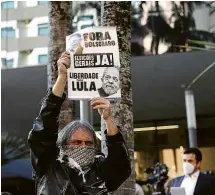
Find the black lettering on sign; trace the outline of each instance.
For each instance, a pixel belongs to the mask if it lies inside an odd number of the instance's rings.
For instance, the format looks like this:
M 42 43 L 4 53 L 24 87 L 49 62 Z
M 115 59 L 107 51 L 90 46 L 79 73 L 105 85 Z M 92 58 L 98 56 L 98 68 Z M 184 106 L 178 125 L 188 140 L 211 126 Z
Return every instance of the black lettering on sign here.
M 104 47 L 109 46 L 107 47 L 111 46 L 115 46 L 116 44 L 114 40 L 110 40 L 112 41 L 97 41 L 89 42 L 91 41 L 85 42 L 85 46 L 86 48 L 89 47 Z
M 106 32 L 95 32 L 85 33 L 83 34 L 84 40 L 85 41 L 96 41 L 107 40 L 111 40 L 111 37 L 108 31 Z
M 98 79 L 98 73 L 74 73 L 70 72 L 69 76 L 71 77 L 69 78 L 78 79 Z
M 95 82 L 91 81 L 92 82 L 81 81 L 75 82 L 77 81 L 72 81 L 72 91 L 96 91 L 96 87 Z
M 114 65 L 113 53 L 100 53 L 96 54 L 90 54 L 74 55 L 74 67 L 77 68 L 85 68 L 102 67 L 113 67 Z

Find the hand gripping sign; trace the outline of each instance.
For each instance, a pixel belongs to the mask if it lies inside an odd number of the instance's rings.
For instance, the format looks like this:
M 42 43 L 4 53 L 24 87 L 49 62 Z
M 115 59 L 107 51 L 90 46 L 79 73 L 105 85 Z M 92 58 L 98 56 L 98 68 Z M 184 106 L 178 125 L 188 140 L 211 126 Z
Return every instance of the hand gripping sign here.
M 68 71 L 68 98 L 76 100 L 85 99 L 90 99 L 96 97 L 119 98 L 121 97 L 120 83 L 119 72 L 120 64 L 118 43 L 117 36 L 116 27 L 90 27 L 79 31 L 66 37 L 66 50 L 70 52 L 71 58 L 71 67 Z

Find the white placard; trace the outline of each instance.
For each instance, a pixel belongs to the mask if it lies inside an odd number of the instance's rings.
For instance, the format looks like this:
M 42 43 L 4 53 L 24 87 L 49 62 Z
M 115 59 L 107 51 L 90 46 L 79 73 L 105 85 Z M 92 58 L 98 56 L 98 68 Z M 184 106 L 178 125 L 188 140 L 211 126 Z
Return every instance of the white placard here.
M 121 98 L 120 82 L 119 73 L 120 65 L 119 50 L 117 36 L 116 27 L 90 27 L 81 30 L 77 32 L 66 37 L 66 50 L 70 52 L 71 60 L 71 66 L 68 70 L 68 98 L 77 100 L 84 99 L 90 99 L 94 97 Z

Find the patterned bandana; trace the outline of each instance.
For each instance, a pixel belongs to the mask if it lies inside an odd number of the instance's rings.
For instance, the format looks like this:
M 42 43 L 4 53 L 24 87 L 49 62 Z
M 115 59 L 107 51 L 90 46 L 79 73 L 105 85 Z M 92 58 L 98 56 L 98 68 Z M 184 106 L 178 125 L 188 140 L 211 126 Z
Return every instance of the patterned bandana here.
M 77 168 L 77 166 L 81 166 L 79 167 L 84 170 L 90 167 L 94 162 L 94 161 L 96 154 L 96 148 L 92 146 L 85 146 L 69 145 L 65 145 L 61 147 L 60 148 L 60 153 L 59 157 L 62 159 L 61 157 L 67 157 L 68 161 L 68 165 L 72 168 Z

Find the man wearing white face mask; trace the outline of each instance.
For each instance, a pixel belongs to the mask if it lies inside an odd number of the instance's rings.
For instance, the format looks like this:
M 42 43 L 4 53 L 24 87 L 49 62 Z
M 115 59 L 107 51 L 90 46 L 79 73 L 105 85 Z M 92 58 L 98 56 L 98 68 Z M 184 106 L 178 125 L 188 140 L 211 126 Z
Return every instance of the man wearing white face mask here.
M 202 154 L 200 150 L 196 148 L 190 148 L 186 150 L 185 149 L 183 156 L 183 171 L 185 175 L 180 177 L 173 179 L 172 186 L 170 187 L 180 187 L 185 188 L 186 195 L 214 195 L 215 193 L 215 177 L 207 175 L 202 174 L 200 171 L 201 164 L 202 158 Z

